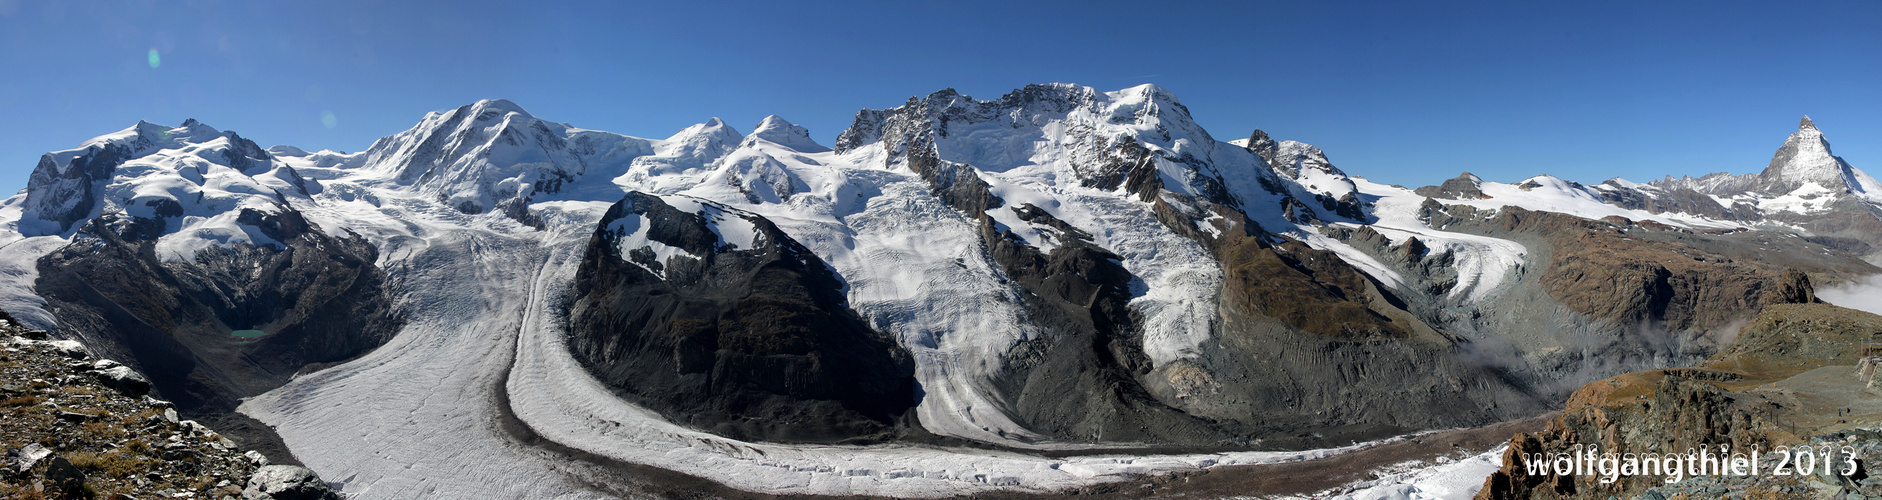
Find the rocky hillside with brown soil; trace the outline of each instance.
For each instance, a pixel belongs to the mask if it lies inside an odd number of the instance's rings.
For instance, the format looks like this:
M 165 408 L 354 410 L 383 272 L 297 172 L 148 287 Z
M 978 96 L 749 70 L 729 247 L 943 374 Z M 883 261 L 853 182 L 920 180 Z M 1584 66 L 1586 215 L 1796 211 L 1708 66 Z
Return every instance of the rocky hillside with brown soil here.
M 151 383 L 140 374 L 112 360 L 96 359 L 75 341 L 45 340 L 45 332 L 25 331 L 0 312 L 0 453 L 0 497 L 12 499 L 99 499 L 176 498 L 311 500 L 339 498 L 307 468 L 289 465 L 271 465 L 261 453 L 243 448 L 229 438 L 192 420 L 181 419 L 172 403 L 147 396 Z
M 1802 273 L 1792 273 L 1769 298 L 1792 303 L 1771 303 L 1739 334 L 1735 342 L 1697 367 L 1641 371 L 1613 377 L 1581 387 L 1569 398 L 1564 412 L 1540 432 L 1517 434 L 1511 440 L 1502 469 L 1488 479 L 1478 499 L 1627 498 L 1702 498 L 1734 491 L 1746 498 L 1858 498 L 1882 496 L 1882 478 L 1871 478 L 1869 466 L 1882 452 L 1882 393 L 1869 386 L 1876 360 L 1863 358 L 1873 342 L 1882 341 L 1882 316 L 1813 301 Z M 1703 475 L 1668 483 L 1669 475 L 1632 475 L 1605 484 L 1599 475 L 1530 474 L 1524 462 L 1535 454 L 1569 453 L 1592 445 L 1602 452 L 1642 454 L 1684 453 L 1696 448 L 1728 446 L 1734 453 L 1760 449 L 1760 475 Z M 1820 465 L 1813 475 L 1778 475 L 1772 472 L 1782 457 L 1772 450 L 1801 447 L 1855 453 L 1855 471 L 1825 472 Z

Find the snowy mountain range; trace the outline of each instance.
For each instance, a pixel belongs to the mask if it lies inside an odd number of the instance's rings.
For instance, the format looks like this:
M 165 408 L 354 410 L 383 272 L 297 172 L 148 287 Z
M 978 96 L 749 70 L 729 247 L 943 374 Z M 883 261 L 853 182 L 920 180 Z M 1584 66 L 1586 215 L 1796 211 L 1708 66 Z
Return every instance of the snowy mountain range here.
M 662 139 L 637 138 L 542 120 L 512 102 L 491 99 L 434 114 L 358 153 L 268 147 L 190 120 L 175 128 L 143 123 L 43 157 L 25 189 L 0 205 L 0 310 L 138 367 L 185 410 L 225 420 L 239 439 L 279 445 L 359 498 L 549 496 L 664 481 L 661 469 L 751 492 L 936 496 L 997 489 L 1052 491 L 1154 473 L 1340 453 L 1347 444 L 1428 429 L 1479 425 L 1540 414 L 1583 383 L 1630 370 L 1690 364 L 1733 336 L 1788 268 L 1830 283 L 1882 272 L 1882 184 L 1838 157 L 1807 117 L 1762 173 L 1585 185 L 1546 175 L 1505 184 L 1468 175 L 1419 189 L 1375 183 L 1338 169 L 1319 148 L 1254 131 L 1248 139 L 1220 142 L 1196 124 L 1176 96 L 1152 84 L 1112 92 L 1052 83 L 981 101 L 946 89 L 885 109 L 863 109 L 831 148 L 776 115 L 744 135 L 715 118 Z

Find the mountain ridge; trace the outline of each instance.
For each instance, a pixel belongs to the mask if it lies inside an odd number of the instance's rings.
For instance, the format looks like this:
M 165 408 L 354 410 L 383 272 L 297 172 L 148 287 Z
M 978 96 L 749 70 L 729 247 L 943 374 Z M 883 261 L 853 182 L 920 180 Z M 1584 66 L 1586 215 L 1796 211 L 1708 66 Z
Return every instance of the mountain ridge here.
M 493 379 L 521 423 L 563 446 L 773 493 L 829 492 L 821 451 L 751 439 L 842 441 L 790 419 L 766 422 L 737 403 L 782 395 L 773 408 L 814 408 L 816 352 L 734 351 L 674 322 L 699 319 L 729 330 L 754 324 L 714 308 L 669 315 L 680 302 L 729 303 L 745 287 L 736 280 L 693 287 L 659 283 L 715 261 L 712 276 L 741 276 L 796 264 L 718 256 L 748 250 L 738 222 L 701 207 L 643 220 L 633 232 L 604 223 L 626 198 L 722 208 L 822 262 L 797 271 L 815 291 L 804 313 L 854 319 L 856 336 L 894 348 L 866 356 L 895 374 L 906 355 L 917 398 L 904 416 L 858 419 L 857 436 L 911 431 L 993 447 L 1058 450 L 1155 446 L 1312 448 L 1436 427 L 1473 425 L 1536 414 L 1581 383 L 1630 369 L 1667 366 L 1704 357 L 1788 265 L 1832 282 L 1875 271 L 1857 231 L 1790 239 L 1787 223 L 1698 192 L 1618 181 L 1589 186 L 1546 175 L 1506 184 L 1465 176 L 1432 190 L 1380 185 L 1342 171 L 1319 148 L 1254 132 L 1247 140 L 1217 142 L 1166 89 L 1146 85 L 1110 92 L 1070 84 L 1031 85 L 984 102 L 946 89 L 885 109 L 863 109 L 831 148 L 817 144 L 803 128 L 771 115 L 745 135 L 716 118 L 656 140 L 548 123 L 509 101 L 488 100 L 437 113 L 357 154 L 252 148 L 227 137 L 212 148 L 185 141 L 147 152 L 146 123 L 104 138 L 95 151 L 49 155 L 46 177 L 0 208 L 4 265 L 28 267 L 56 251 L 85 257 L 91 236 L 37 232 L 60 221 L 153 248 L 154 267 L 217 266 L 224 254 L 332 257 L 332 248 L 354 245 L 386 282 L 364 297 L 387 304 L 397 335 L 355 361 L 297 377 L 243 404 L 241 411 L 270 424 L 315 469 L 394 495 L 444 471 L 485 470 L 466 462 L 400 475 L 378 466 L 486 409 L 484 399 L 429 394 L 483 394 Z M 905 458 L 867 453 L 868 492 L 895 494 L 932 487 L 1039 488 L 1117 479 L 1119 471 L 1082 476 L 1043 468 L 997 481 L 956 472 L 896 473 Z M 702 394 L 628 385 L 671 412 L 708 399 L 741 430 L 719 430 L 711 417 L 680 427 L 620 399 L 622 353 L 677 364 L 676 378 L 715 373 Z M 0 295 L 64 335 L 95 338 L 55 321 L 36 288 L 54 272 L 0 273 Z M 338 444 L 348 431 L 388 435 L 381 458 L 364 459 Z M 586 261 L 620 279 L 628 293 L 580 280 Z M 574 319 L 570 306 L 607 292 L 609 313 Z M 508 454 L 503 436 L 470 433 L 461 446 Z M 643 228 L 723 242 L 724 247 L 637 236 Z M 849 406 L 895 408 L 898 392 L 884 388 Z M 563 491 L 551 478 L 505 486 L 510 493 Z M 776 451 L 788 468 L 749 461 L 740 447 Z M 1825 208 L 1861 226 L 1860 199 Z M 1712 296 L 1749 297 L 1713 308 L 1699 303 Z M 693 228 L 688 213 L 720 222 Z M 1763 247 L 1790 259 L 1764 263 Z

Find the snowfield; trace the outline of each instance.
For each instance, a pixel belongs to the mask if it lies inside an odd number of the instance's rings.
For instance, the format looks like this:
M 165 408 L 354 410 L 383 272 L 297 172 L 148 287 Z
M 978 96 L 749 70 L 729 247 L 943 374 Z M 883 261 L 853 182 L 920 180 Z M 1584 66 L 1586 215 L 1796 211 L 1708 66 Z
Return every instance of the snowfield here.
M 1411 463 L 1386 474 L 1380 478 L 1348 485 L 1341 491 L 1314 497 L 1323 500 L 1469 500 L 1483 487 L 1485 479 L 1500 468 L 1507 444 L 1480 454 L 1458 460 L 1435 464 Z

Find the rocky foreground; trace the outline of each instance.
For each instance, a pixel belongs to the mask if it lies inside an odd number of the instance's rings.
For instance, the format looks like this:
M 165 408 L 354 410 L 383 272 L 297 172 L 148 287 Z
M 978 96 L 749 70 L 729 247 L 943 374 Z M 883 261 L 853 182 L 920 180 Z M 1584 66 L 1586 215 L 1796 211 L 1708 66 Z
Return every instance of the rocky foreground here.
M 45 332 L 26 331 L 0 312 L 0 451 L 0 498 L 39 499 L 111 499 L 199 498 L 222 499 L 330 500 L 340 498 L 309 469 L 290 465 L 269 465 L 267 458 L 192 420 L 181 419 L 171 403 L 148 396 L 152 384 L 140 373 L 111 360 L 95 359 L 76 341 L 46 339 Z
M 1542 432 L 1516 434 L 1510 441 L 1502 468 L 1487 480 L 1477 499 L 1625 498 L 1655 500 L 1690 498 L 1752 498 L 1857 500 L 1882 497 L 1882 477 L 1873 476 L 1875 462 L 1882 458 L 1882 381 L 1875 376 L 1882 352 L 1882 316 L 1817 302 L 1806 278 L 1794 272 L 1759 315 L 1742 329 L 1735 342 L 1697 367 L 1641 371 L 1617 376 L 1583 386 L 1570 397 L 1562 415 L 1552 420 Z M 1715 457 L 1743 454 L 1746 460 L 1734 469 L 1702 474 L 1664 474 L 1652 472 L 1644 457 L 1687 454 L 1704 447 Z M 1567 474 L 1527 467 L 1532 458 L 1569 456 L 1590 448 L 1622 458 L 1633 456 L 1643 464 L 1631 472 L 1617 461 L 1609 474 L 1598 470 Z M 1808 449 L 1810 457 L 1794 453 Z

